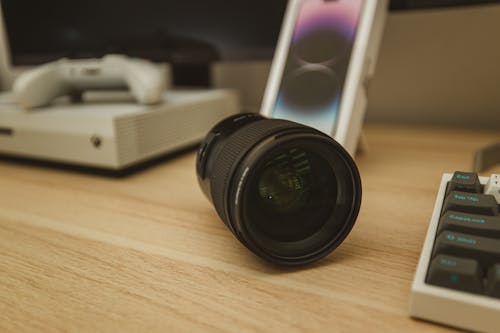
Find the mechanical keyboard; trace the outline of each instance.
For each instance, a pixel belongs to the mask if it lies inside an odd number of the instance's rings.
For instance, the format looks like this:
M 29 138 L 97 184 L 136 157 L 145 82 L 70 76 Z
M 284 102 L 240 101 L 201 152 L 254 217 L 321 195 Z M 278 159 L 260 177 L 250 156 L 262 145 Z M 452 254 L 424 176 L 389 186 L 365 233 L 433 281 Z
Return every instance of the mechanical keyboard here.
M 491 175 L 491 177 L 478 177 L 476 173 L 456 172 L 452 174 L 443 174 L 433 213 L 419 261 L 411 290 L 410 312 L 411 316 L 464 329 L 485 332 L 500 332 L 500 175 Z

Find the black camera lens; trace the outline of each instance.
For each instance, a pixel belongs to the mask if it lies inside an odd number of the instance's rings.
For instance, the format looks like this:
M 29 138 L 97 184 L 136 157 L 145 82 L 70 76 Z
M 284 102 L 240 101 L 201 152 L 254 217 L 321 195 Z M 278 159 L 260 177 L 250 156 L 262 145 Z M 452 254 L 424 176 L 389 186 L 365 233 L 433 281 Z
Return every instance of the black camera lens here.
M 278 264 L 297 265 L 304 264 L 320 259 L 335 249 L 346 237 L 354 225 L 361 202 L 361 182 L 356 165 L 345 149 L 330 137 L 312 128 L 286 120 L 268 119 L 256 114 L 249 113 L 232 116 L 220 122 L 208 134 L 199 149 L 197 159 L 197 172 L 200 185 L 204 193 L 213 203 L 219 216 L 237 238 L 249 249 L 264 259 Z

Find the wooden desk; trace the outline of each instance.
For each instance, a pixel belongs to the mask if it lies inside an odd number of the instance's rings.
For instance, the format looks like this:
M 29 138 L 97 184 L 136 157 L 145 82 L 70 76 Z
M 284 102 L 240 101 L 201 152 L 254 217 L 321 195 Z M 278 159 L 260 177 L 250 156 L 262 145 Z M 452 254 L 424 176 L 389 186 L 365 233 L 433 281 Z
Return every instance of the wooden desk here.
M 408 313 L 410 287 L 442 173 L 470 169 L 473 152 L 482 146 L 500 140 L 500 134 L 493 132 L 369 125 L 366 130 L 370 151 L 357 158 L 364 185 L 363 205 L 357 224 L 349 237 L 334 253 L 318 263 L 300 270 L 280 269 L 263 263 L 241 245 L 219 220 L 213 208 L 200 192 L 195 178 L 194 153 L 189 153 L 126 178 L 118 179 L 0 161 L 0 331 L 56 331 L 265 332 L 307 332 L 364 331 L 400 332 L 445 331 L 449 329 L 410 319 Z

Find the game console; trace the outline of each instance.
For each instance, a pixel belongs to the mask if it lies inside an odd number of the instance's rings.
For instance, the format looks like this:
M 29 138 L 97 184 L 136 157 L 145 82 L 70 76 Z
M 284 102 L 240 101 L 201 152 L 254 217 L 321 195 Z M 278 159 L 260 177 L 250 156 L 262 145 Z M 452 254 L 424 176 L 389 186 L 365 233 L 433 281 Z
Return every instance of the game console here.
M 389 3 L 385 0 L 290 0 L 287 9 L 264 97 L 261 112 L 265 116 L 290 120 L 313 127 L 331 136 L 346 148 L 350 154 L 354 155 L 360 136 L 362 123 L 367 103 L 367 87 L 369 79 L 373 76 L 379 47 Z
M 121 55 L 108 55 L 100 59 L 84 59 L 76 60 L 64 59 L 43 65 L 27 71 L 20 75 L 14 83 L 13 90 L 16 95 L 20 104 L 26 108 L 32 108 L 46 106 L 57 97 L 68 95 L 75 101 L 81 100 L 82 93 L 89 90 L 105 90 L 124 89 L 128 88 L 138 103 L 145 104 L 154 104 L 160 102 L 167 87 L 167 74 L 164 66 L 158 65 L 146 60 L 131 58 Z
M 66 98 L 57 99 L 50 107 L 43 107 L 35 110 L 23 109 L 17 102 L 15 96 L 11 93 L 0 94 L 0 154 L 25 158 L 38 159 L 75 165 L 114 170 L 122 170 L 141 162 L 200 143 L 208 130 L 223 118 L 238 112 L 240 108 L 238 96 L 233 90 L 171 90 L 162 95 L 164 102 L 153 105 L 138 105 L 126 92 L 90 92 L 86 94 L 85 103 L 72 103 Z

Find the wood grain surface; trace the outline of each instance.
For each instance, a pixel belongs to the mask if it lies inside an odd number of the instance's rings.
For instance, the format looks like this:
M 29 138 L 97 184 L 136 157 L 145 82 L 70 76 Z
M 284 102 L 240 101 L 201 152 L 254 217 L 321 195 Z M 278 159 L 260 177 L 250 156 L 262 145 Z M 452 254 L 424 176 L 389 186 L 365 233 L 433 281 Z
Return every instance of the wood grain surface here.
M 66 170 L 0 161 L 0 331 L 122 332 L 126 331 L 193 332 L 444 332 L 448 328 L 410 319 L 408 313 L 410 287 L 442 173 L 471 169 L 473 152 L 484 145 L 500 140 L 500 133 L 457 129 L 371 125 L 366 127 L 369 150 L 356 158 L 363 180 L 364 197 L 359 219 L 351 234 L 337 250 L 322 261 L 301 269 L 282 269 L 262 262 L 240 244 L 218 218 L 213 208 L 198 188 L 194 170 L 195 153 L 184 154 L 124 178 L 113 178 Z

